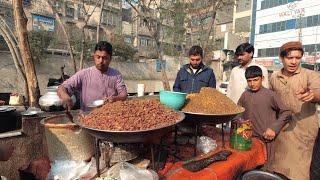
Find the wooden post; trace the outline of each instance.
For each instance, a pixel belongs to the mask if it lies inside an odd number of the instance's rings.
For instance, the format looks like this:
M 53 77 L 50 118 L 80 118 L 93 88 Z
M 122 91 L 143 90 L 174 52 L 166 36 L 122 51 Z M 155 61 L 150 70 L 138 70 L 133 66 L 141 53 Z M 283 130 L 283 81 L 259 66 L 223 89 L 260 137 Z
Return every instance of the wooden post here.
M 23 64 L 24 64 L 27 81 L 28 87 L 28 93 L 29 106 L 34 106 L 38 107 L 38 101 L 40 96 L 40 92 L 38 84 L 38 82 L 34 65 L 30 50 L 29 43 L 28 44 L 27 23 L 27 19 L 24 13 L 22 4 L 22 0 L 13 0 L 13 8 L 14 16 L 16 31 L 18 38 L 19 43 L 18 43 L 21 53 Z

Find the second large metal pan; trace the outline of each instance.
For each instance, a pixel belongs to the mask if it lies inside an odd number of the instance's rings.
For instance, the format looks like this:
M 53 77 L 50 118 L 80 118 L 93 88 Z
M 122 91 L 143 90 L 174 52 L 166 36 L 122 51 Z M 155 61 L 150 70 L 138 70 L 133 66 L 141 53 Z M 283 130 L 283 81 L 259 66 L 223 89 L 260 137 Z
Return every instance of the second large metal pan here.
M 187 116 L 185 117 L 186 121 L 191 121 L 196 123 L 198 122 L 203 123 L 218 124 L 225 123 L 230 121 L 239 114 L 243 112 L 244 112 L 245 109 L 244 108 L 240 108 L 240 111 L 232 113 L 224 114 L 215 114 L 201 113 L 182 111 Z

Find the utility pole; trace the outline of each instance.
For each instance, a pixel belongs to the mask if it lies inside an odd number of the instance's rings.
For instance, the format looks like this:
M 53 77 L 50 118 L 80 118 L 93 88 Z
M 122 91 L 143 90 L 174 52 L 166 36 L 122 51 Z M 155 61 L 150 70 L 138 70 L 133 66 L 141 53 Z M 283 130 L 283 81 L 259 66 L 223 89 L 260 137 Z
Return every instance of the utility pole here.
M 299 23 L 298 37 L 298 41 L 301 42 L 302 42 L 302 15 L 300 12 L 299 17 L 299 21 L 298 19 Z

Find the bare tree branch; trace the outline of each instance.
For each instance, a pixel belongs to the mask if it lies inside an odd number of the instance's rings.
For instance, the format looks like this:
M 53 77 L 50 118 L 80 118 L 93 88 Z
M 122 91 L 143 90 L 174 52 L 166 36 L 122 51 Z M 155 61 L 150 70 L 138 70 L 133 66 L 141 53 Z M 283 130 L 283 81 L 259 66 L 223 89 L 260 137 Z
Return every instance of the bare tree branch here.
M 91 13 L 89 13 L 90 8 L 90 4 L 87 12 L 85 9 L 84 2 L 84 0 L 82 0 L 83 5 L 83 9 L 85 13 L 85 17 L 84 24 L 82 27 L 81 32 L 82 36 L 81 36 L 82 38 L 81 43 L 82 47 L 81 45 L 80 63 L 80 70 L 83 69 L 84 65 L 84 58 L 85 54 L 84 52 L 86 48 L 85 30 L 86 26 L 87 28 L 88 22 L 90 18 L 94 12 L 100 1 L 96 1 L 96 3 Z
M 103 8 L 105 3 L 105 0 L 102 0 L 100 8 L 100 12 L 99 17 L 97 28 L 97 33 L 96 42 L 98 43 L 99 42 L 100 30 L 101 21 L 103 12 Z M 108 0 L 107 0 L 107 4 L 108 2 Z
M 6 42 L 9 48 L 11 55 L 12 55 L 15 67 L 18 73 L 22 78 L 24 85 L 24 95 L 27 97 L 29 93 L 28 92 L 28 86 L 26 76 L 24 70 L 23 64 L 21 58 L 20 52 L 17 46 L 17 41 L 15 41 L 15 38 L 12 38 L 13 34 L 9 33 L 13 31 L 8 32 L 7 28 L 3 27 L 5 23 L 3 17 L 1 17 L 1 21 L 4 21 L 0 23 L 0 33 Z
M 54 10 L 53 6 L 54 6 L 53 2 L 51 0 L 47 0 L 48 6 L 50 10 L 54 14 L 55 14 L 56 19 L 58 22 L 64 34 L 70 56 L 71 59 L 73 64 L 74 73 L 78 72 L 77 71 L 76 62 L 74 55 L 73 49 L 71 45 L 70 38 L 66 28 L 65 29 L 65 25 L 62 21 L 57 11 L 55 10 Z
M 150 18 L 150 14 L 146 15 L 140 11 L 139 10 L 139 9 L 135 7 L 130 0 L 126 0 L 126 1 L 137 13 L 143 21 L 147 22 L 147 27 L 151 36 L 154 40 L 156 45 L 158 59 L 159 57 L 161 60 L 161 67 L 162 79 L 163 85 L 165 90 L 170 90 L 170 87 L 168 78 L 166 73 L 165 68 L 162 61 L 163 57 L 162 49 L 161 45 L 161 41 L 159 38 L 161 29 L 162 22 L 161 22 L 157 19 L 152 17 L 152 15 Z M 146 1 L 139 1 L 140 6 L 143 10 L 143 7 L 147 13 L 148 9 L 143 3 Z M 151 25 L 152 21 L 156 22 L 156 31 L 153 31 Z M 147 5 L 150 6 L 150 3 Z

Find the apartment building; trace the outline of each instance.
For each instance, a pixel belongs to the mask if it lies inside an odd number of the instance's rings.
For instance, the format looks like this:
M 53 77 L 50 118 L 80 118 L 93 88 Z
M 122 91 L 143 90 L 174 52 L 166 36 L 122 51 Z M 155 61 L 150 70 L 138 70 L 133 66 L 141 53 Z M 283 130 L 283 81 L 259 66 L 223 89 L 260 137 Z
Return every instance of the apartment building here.
M 146 58 L 154 58 L 158 57 L 157 51 L 156 40 L 160 42 L 165 55 L 167 53 L 166 50 L 168 46 L 179 49 L 181 50 L 181 46 L 183 46 L 183 42 L 175 42 L 177 36 L 184 36 L 184 33 L 180 34 L 170 34 L 168 29 L 179 26 L 183 27 L 183 22 L 179 25 L 174 23 L 171 16 L 165 13 L 166 10 L 172 10 L 171 6 L 173 2 L 169 1 L 156 1 L 156 4 L 153 0 L 153 2 L 149 4 L 146 1 L 146 6 L 135 6 L 135 8 L 130 7 L 123 10 L 123 20 L 122 25 L 123 29 L 122 32 L 126 43 L 132 45 L 137 51 L 137 57 Z
M 241 37 L 245 38 L 245 41 L 249 41 L 249 39 L 251 28 L 251 24 L 252 4 L 252 0 L 235 0 L 233 18 L 233 33 Z
M 283 44 L 289 41 L 301 41 L 305 50 L 305 54 L 302 60 L 305 63 L 313 64 L 320 60 L 320 15 L 319 11 L 320 5 L 320 1 L 310 0 L 254 0 L 253 3 L 253 17 L 254 15 L 251 39 L 255 46 L 255 56 L 256 61 L 267 66 L 273 66 L 281 63 L 279 59 L 279 47 Z
M 65 23 L 70 33 L 79 37 L 80 29 L 84 26 L 86 19 L 86 15 L 90 16 L 85 28 L 85 33 L 88 40 L 95 40 L 96 37 L 97 27 L 100 17 L 101 8 L 100 1 L 90 0 L 66 0 L 64 1 L 53 1 L 53 7 L 58 13 L 60 17 Z M 57 48 L 65 49 L 64 38 L 61 29 L 58 25 L 54 15 L 46 0 L 24 0 L 23 3 L 24 10 L 28 20 L 27 28 L 29 31 L 34 30 L 43 30 L 57 34 L 54 36 L 60 43 Z M 102 39 L 112 40 L 114 34 L 121 34 L 122 28 L 122 0 L 106 0 L 102 8 L 101 27 L 100 25 Z M 0 0 L 0 14 L 4 16 L 7 23 L 14 30 L 13 12 L 12 5 L 12 0 Z

